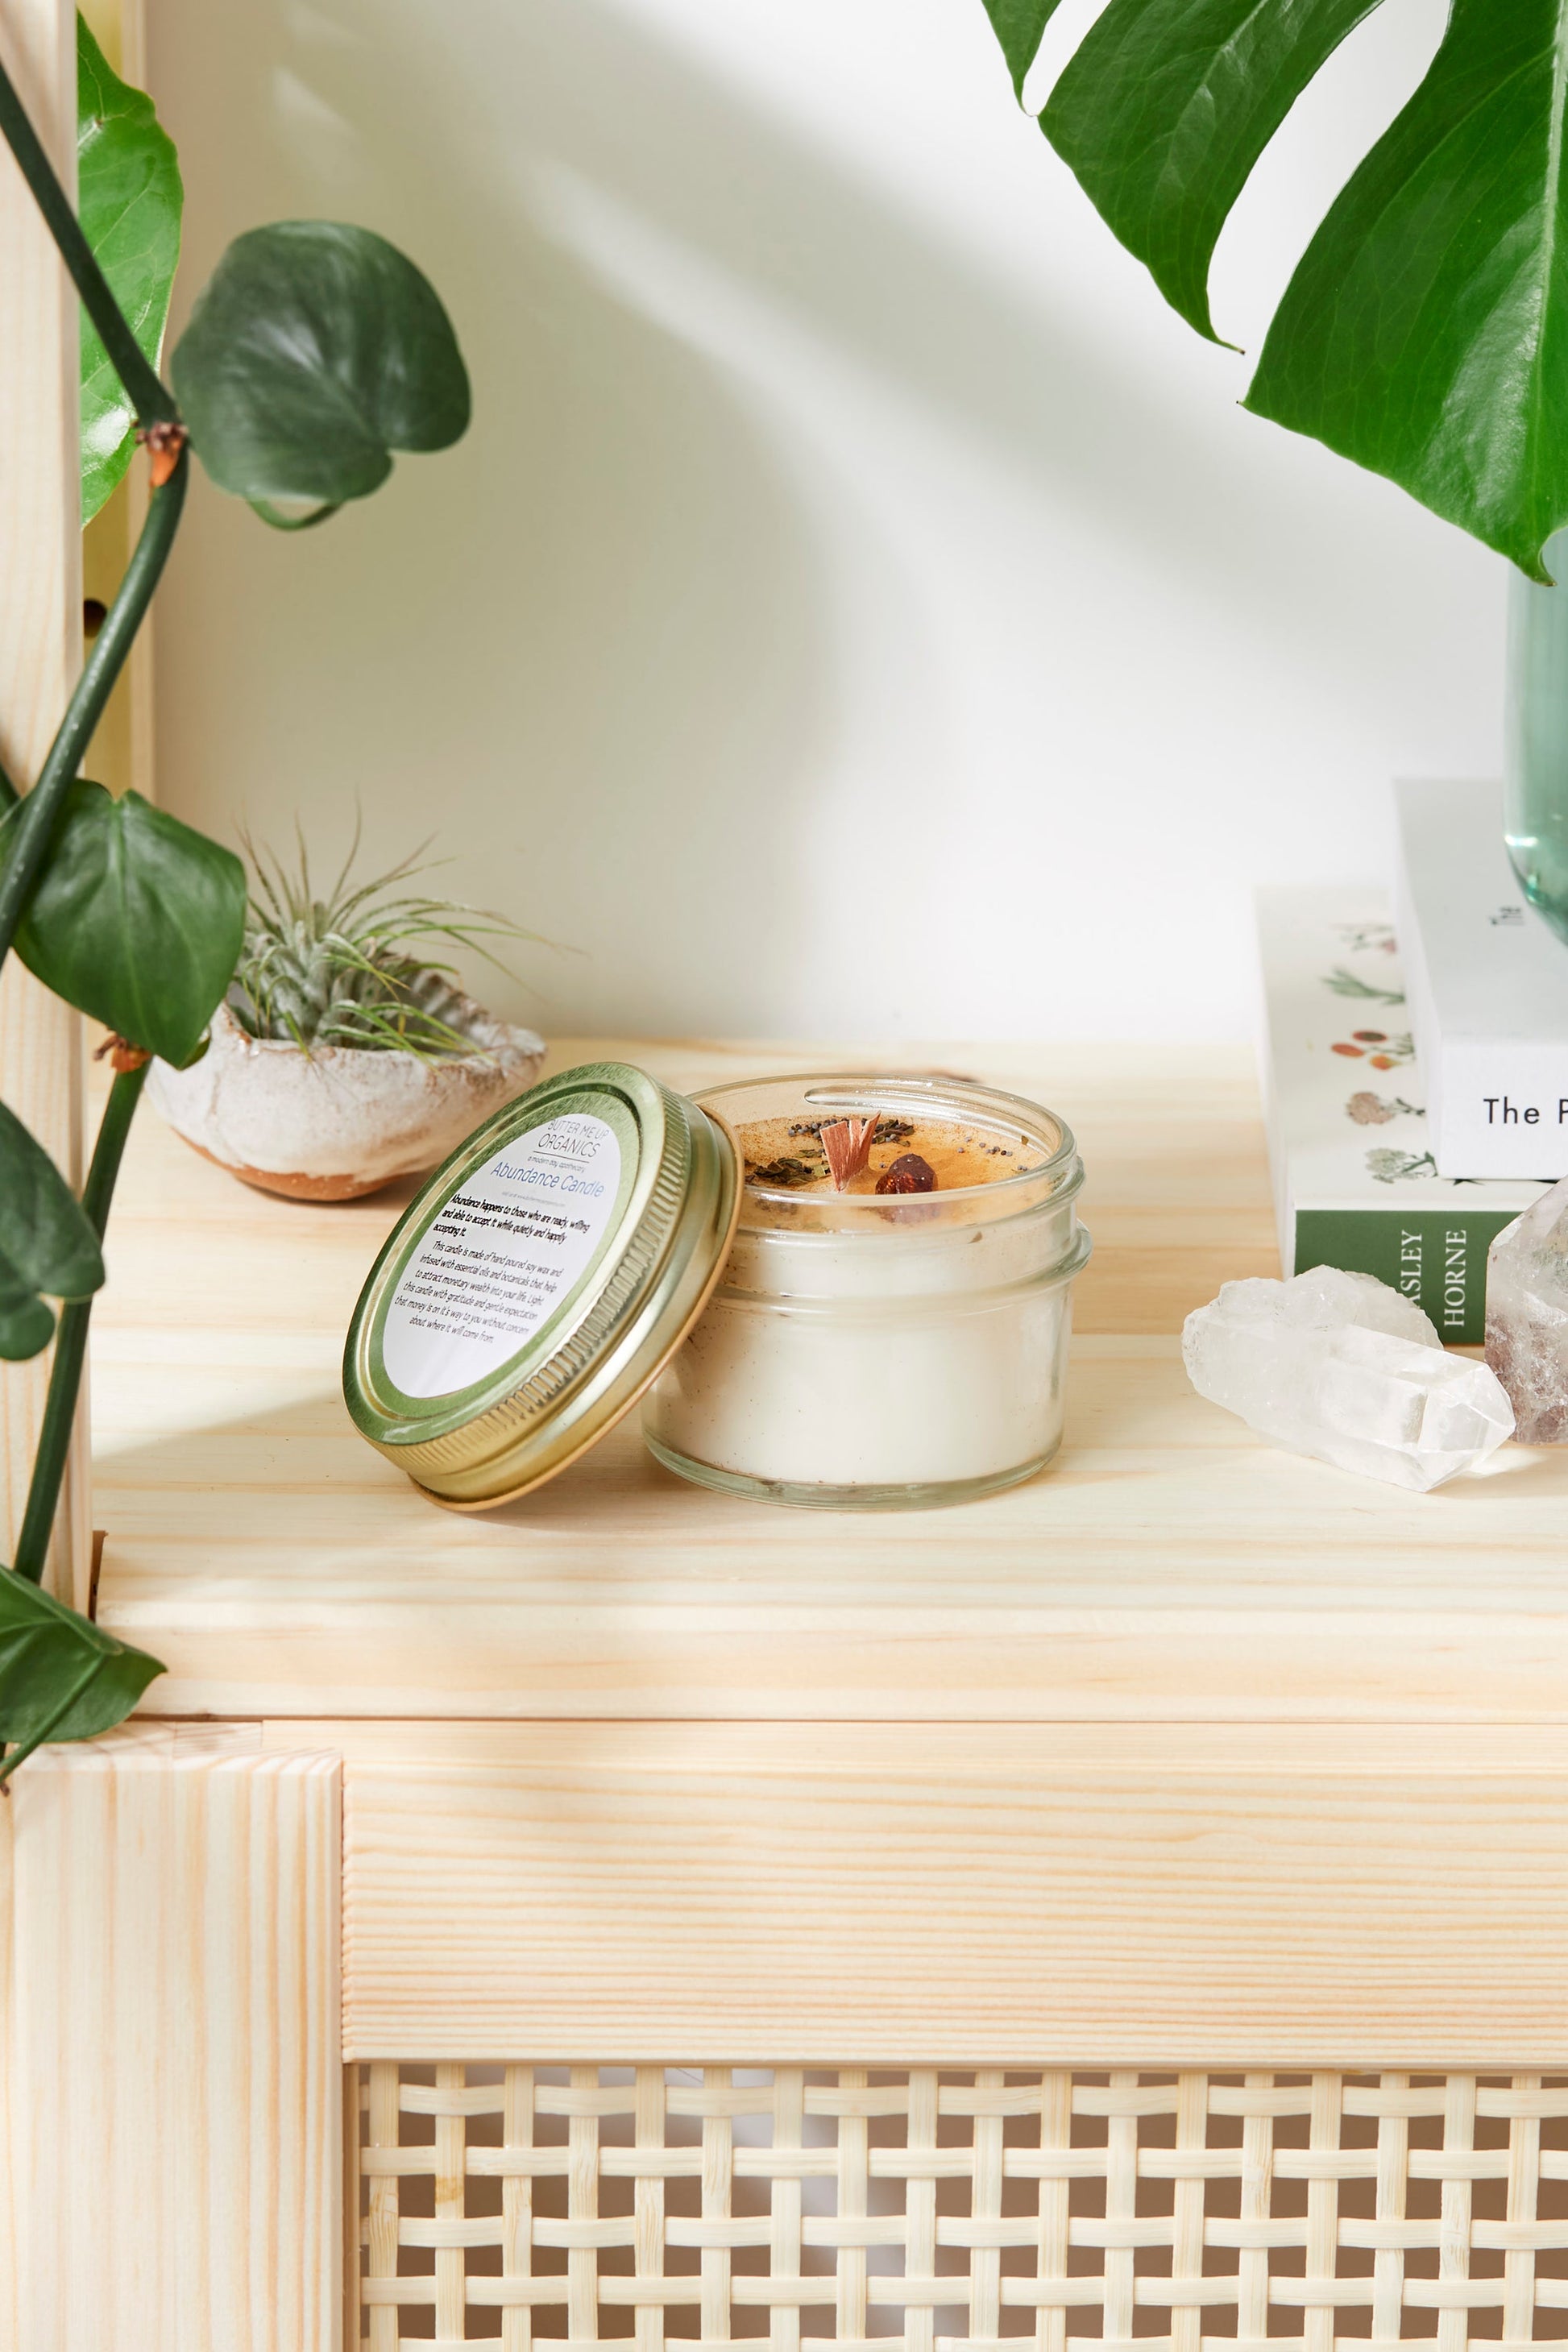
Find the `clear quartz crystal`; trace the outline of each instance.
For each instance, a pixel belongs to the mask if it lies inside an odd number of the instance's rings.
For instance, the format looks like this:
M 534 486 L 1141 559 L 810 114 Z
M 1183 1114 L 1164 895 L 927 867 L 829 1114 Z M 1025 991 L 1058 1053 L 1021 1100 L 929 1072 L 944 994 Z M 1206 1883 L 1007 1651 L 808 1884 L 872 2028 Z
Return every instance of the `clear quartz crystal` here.
M 1537 1444 L 1568 1444 L 1568 1179 L 1563 1179 L 1495 1237 L 1489 1255 L 1486 1309 L 1486 1359 L 1512 1402 L 1521 1442 Z
M 1414 1302 L 1368 1275 L 1320 1266 L 1287 1281 L 1256 1278 L 1224 1284 L 1215 1300 L 1188 1316 L 1182 1339 L 1186 1369 L 1199 1393 L 1241 1416 L 1255 1431 L 1277 1444 L 1355 1472 L 1422 1492 L 1485 1460 L 1513 1433 L 1513 1417 L 1505 1391 L 1486 1365 L 1445 1353 L 1431 1321 Z

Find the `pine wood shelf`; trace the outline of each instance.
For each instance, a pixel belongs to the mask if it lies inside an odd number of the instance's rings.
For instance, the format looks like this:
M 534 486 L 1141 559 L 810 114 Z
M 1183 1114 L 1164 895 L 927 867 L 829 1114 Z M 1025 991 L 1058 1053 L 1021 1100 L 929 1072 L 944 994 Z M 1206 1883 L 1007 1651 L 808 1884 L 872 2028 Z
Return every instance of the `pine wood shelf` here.
M 1013 1493 L 949 1511 L 856 1520 L 736 1503 L 689 1488 L 649 1462 L 631 1424 L 537 1496 L 472 1520 L 426 1503 L 352 1431 L 338 1392 L 341 1339 L 363 1276 L 406 1192 L 350 1208 L 301 1207 L 250 1192 L 188 1152 L 149 1114 L 140 1125 L 110 1241 L 110 1281 L 94 1331 L 95 1523 L 108 1530 L 99 1602 L 101 1622 L 166 1660 L 148 1707 L 163 1715 L 922 1720 L 1568 1722 L 1568 1582 L 1563 1571 L 1568 1455 L 1506 1448 L 1491 1474 L 1414 1497 L 1270 1449 L 1191 1391 L 1179 1363 L 1180 1318 L 1231 1276 L 1278 1270 L 1255 1084 L 1241 1051 L 945 1047 L 899 1055 L 905 1066 L 963 1068 L 1051 1102 L 1079 1130 L 1096 1255 L 1079 1286 L 1066 1447 L 1051 1471 Z M 822 1060 L 822 1049 L 574 1040 L 556 1046 L 551 1066 L 623 1052 L 681 1087 Z
M 1563 1574 L 1568 1458 L 1507 1448 L 1489 1476 L 1410 1497 L 1266 1448 L 1187 1387 L 1179 1321 L 1229 1276 L 1274 1270 L 1273 1228 L 1250 1064 L 1241 1054 L 952 1048 L 906 1064 L 964 1068 L 1051 1102 L 1080 1134 L 1097 1254 L 1081 1285 L 1066 1448 L 1051 1472 L 1012 1494 L 948 1512 L 860 1520 L 731 1504 L 664 1475 L 626 1430 L 537 1496 L 474 1520 L 441 1513 L 356 1437 L 340 1402 L 337 1363 L 349 1308 L 399 1199 L 326 1211 L 249 1194 L 145 1120 L 116 1214 L 93 1362 L 100 1618 L 169 1663 L 139 1726 L 34 1759 L 0 1816 L 1 2073 L 0 2171 L 1 2352 L 332 2352 L 457 2343 L 600 2345 L 748 2341 L 762 2310 L 776 2344 L 994 2352 L 1029 2315 L 1048 2347 L 1258 2347 L 1304 2313 L 1310 2352 L 1433 2334 L 1443 2352 L 1561 2339 L 1568 2305 L 1568 1580 Z M 820 1049 L 567 1042 L 554 1066 L 620 1050 L 680 1085 L 821 1061 Z M 108 2198 L 114 2222 L 61 2239 L 59 2215 Z

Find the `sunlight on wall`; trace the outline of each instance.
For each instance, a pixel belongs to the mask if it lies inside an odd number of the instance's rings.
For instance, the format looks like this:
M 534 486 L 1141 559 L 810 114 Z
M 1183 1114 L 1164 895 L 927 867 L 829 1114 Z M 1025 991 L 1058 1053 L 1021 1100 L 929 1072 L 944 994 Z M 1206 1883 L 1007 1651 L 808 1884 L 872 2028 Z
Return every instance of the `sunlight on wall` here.
M 491 1000 L 552 1027 L 840 1035 L 1247 1034 L 1250 883 L 1380 871 L 1390 776 L 1496 769 L 1502 566 L 1381 482 L 1238 410 L 1248 366 L 1174 320 L 1014 103 L 978 0 L 158 0 L 151 73 L 190 188 L 186 299 L 234 232 L 264 217 L 324 213 L 376 226 L 426 268 L 454 313 L 476 381 L 476 425 L 455 456 L 405 462 L 380 499 L 297 541 L 201 493 L 161 606 L 161 796 L 214 829 L 280 835 L 297 810 L 330 854 L 363 803 L 372 849 L 387 861 L 437 830 L 453 887 L 507 909 L 574 952 L 529 956 L 530 993 L 486 982 Z M 1339 178 L 1417 79 L 1441 13 L 1436 0 L 1393 0 L 1299 110 L 1227 232 L 1217 271 L 1220 319 L 1252 346 L 1295 255 Z

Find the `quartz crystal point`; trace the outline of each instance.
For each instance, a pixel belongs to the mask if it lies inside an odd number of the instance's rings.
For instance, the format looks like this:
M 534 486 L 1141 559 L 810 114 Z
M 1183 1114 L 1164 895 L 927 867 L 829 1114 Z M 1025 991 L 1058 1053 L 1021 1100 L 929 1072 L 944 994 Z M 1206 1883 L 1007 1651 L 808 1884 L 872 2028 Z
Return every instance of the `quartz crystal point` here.
M 1512 1401 L 1519 1439 L 1533 1444 L 1568 1444 L 1568 1181 L 1565 1178 L 1497 1235 L 1489 1254 L 1486 1303 L 1486 1360 Z
M 1276 1444 L 1356 1472 L 1423 1492 L 1486 1460 L 1513 1432 L 1513 1414 L 1502 1386 L 1486 1365 L 1445 1353 L 1432 1323 L 1414 1302 L 1368 1275 L 1320 1266 L 1285 1282 L 1258 1277 L 1225 1284 L 1215 1300 L 1188 1316 L 1183 1333 L 1184 1359 L 1195 1389 Z

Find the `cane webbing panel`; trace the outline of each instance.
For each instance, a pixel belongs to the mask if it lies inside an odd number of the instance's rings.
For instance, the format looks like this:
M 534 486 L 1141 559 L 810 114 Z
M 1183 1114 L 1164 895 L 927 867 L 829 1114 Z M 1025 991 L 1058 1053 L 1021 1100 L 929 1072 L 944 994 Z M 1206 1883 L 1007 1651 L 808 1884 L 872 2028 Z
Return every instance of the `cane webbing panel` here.
M 1519 2346 L 1568 2336 L 1568 2078 L 1528 2075 L 1169 2074 L 429 2064 L 378 2063 L 361 2067 L 359 2337 L 374 2352 L 485 2343 L 523 2352 L 539 2341 L 739 2344 L 979 2351 L 1027 2338 L 1052 2352 L 1138 2345 L 1141 2352 L 1229 2352 L 1293 2336 L 1309 2352 L 1426 2336 L 1449 2352 L 1476 2340 Z

